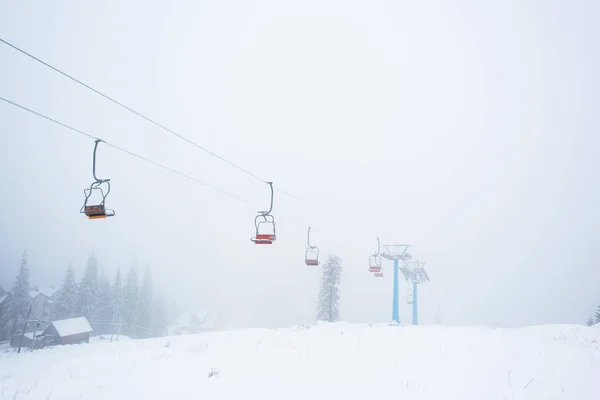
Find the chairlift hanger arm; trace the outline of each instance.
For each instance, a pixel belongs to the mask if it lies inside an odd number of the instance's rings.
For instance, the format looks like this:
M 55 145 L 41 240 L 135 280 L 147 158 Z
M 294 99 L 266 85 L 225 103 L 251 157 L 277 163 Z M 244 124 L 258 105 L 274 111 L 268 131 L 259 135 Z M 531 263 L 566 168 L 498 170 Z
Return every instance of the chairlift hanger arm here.
M 310 243 L 310 232 L 312 228 L 313 227 L 309 227 L 308 229 L 307 238 L 307 243 L 309 248 L 314 249 L 317 247 L 312 245 Z
M 274 193 L 273 186 L 273 182 L 266 182 L 268 183 L 270 187 L 271 193 L 270 207 L 268 211 L 264 212 L 264 211 L 260 213 L 264 215 L 262 216 L 270 215 L 270 214 L 272 211 L 273 207 Z
M 93 176 L 96 182 L 107 182 L 111 179 L 101 179 L 97 178 L 96 173 L 96 156 L 98 144 L 103 141 L 100 139 L 96 139 L 93 153 Z
M 101 219 L 114 216 L 115 214 L 114 210 L 105 208 L 105 201 L 111 190 L 110 183 L 110 179 L 101 179 L 96 176 L 96 159 L 98 144 L 103 141 L 100 139 L 95 139 L 95 142 L 93 154 L 93 168 L 92 170 L 94 179 L 89 188 L 84 190 L 85 199 L 84 204 L 80 211 L 88 216 L 89 219 Z M 92 194 L 98 192 L 101 196 L 101 202 L 89 205 L 88 202 Z M 103 188 L 105 184 L 106 193 Z

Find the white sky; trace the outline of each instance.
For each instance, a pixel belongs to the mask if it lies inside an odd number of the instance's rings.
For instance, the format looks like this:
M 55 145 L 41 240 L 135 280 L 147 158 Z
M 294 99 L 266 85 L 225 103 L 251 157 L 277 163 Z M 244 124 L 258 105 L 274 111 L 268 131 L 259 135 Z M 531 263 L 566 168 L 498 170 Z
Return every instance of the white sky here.
M 444 323 L 503 326 L 583 322 L 600 300 L 600 273 L 594 251 L 600 245 L 598 102 L 599 89 L 598 1 L 518 1 L 309 1 L 293 4 L 276 1 L 111 1 L 97 2 L 9 2 L 0 14 L 0 36 L 302 199 L 303 203 L 276 191 L 274 212 L 279 239 L 272 247 L 251 244 L 255 212 L 268 206 L 268 187 L 83 88 L 0 43 L 0 95 L 249 200 L 253 207 L 104 146 L 99 147 L 98 176 L 112 178 L 112 191 L 106 203 L 118 213 L 112 220 L 88 221 L 79 211 L 91 180 L 92 141 L 1 102 L 0 107 L 0 284 L 10 288 L 24 248 L 28 249 L 34 285 L 59 284 L 70 259 L 80 279 L 89 252 L 96 251 L 101 267 L 112 279 L 117 268 L 128 268 L 133 258 L 151 266 L 156 284 L 183 303 L 224 308 L 238 326 L 285 326 L 313 320 L 320 269 L 303 265 L 307 226 L 313 226 L 313 242 L 321 247 L 323 259 L 331 252 L 343 259 L 341 319 L 354 322 L 378 322 L 391 320 L 391 264 L 386 264 L 386 277 L 377 281 L 367 271 L 368 256 L 376 249 L 376 241 L 411 244 L 413 258 L 424 261 L 433 282 L 421 288 L 421 322 L 431 323 L 439 303 Z M 401 283 L 401 320 L 410 320 L 405 283 Z

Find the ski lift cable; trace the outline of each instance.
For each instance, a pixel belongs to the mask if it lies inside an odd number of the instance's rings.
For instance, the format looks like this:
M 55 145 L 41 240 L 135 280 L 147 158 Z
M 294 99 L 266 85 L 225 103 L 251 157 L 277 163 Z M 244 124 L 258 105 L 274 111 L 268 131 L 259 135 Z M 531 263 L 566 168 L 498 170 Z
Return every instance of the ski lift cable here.
M 68 74 L 39 58 L 15 45 L 0 37 L 0 42 L 45 66 L 106 99 L 140 117 L 171 134 L 202 150 L 216 158 L 224 162 L 254 178 L 268 185 L 268 181 L 264 180 L 258 176 L 226 159 L 161 124 L 98 90 Z M 285 190 L 273 185 L 274 189 L 292 198 L 301 203 L 306 203 L 302 199 Z M 303 225 L 303 222 L 289 216 L 283 217 Z M 172 171 L 178 174 L 184 176 L 189 179 L 197 181 L 196 179 L 185 175 L 177 171 Z M 215 189 L 234 197 L 239 197 L 226 192 L 213 186 Z M 126 153 L 127 151 L 111 144 L 111 146 Z M 204 182 L 198 181 L 199 184 L 212 187 Z M 56 121 L 53 121 L 70 129 L 72 128 Z M 132 153 L 132 156 L 143 159 L 144 158 Z M 170 170 L 169 168 L 161 165 L 156 166 Z M 146 160 L 145 161 L 155 164 L 154 161 Z M 249 203 L 247 200 L 238 198 L 243 201 Z
M 22 105 L 0 96 L 0 100 L 51 122 L 72 131 L 80 134 L 95 141 L 99 140 L 108 146 L 146 162 L 181 176 L 196 183 L 212 189 L 226 195 L 253 206 L 253 207 L 257 207 L 255 204 L 239 196 L 202 181 L 189 175 L 162 164 L 145 157 L 126 149 L 106 141 L 81 130 L 36 111 Z M 284 213 L 276 212 L 279 214 L 285 219 L 295 222 L 300 225 L 304 225 L 305 222 Z M 316 225 L 310 225 L 314 228 Z
M 79 129 L 57 120 L 39 112 L 0 96 L 0 99 L 6 103 L 44 119 L 95 141 L 99 141 L 108 146 L 141 160 L 181 176 L 194 182 L 246 203 L 257 207 L 253 203 L 241 197 L 210 184 L 201 181 L 189 175 L 169 167 L 121 147 L 113 144 Z M 303 225 L 303 222 L 288 215 L 283 214 L 284 219 L 288 219 Z
M 131 151 L 103 140 L 90 134 L 38 112 L 0 96 L 0 100 L 54 123 L 75 132 L 94 140 L 99 140 L 106 145 L 139 159 L 179 175 L 193 181 L 206 187 L 208 187 L 221 193 L 234 198 L 238 200 L 254 206 L 254 204 L 247 200 L 241 197 L 212 185 L 199 180 L 189 175 L 164 165 L 147 158 Z
M 258 208 L 257 205 L 239 196 L 197 179 L 189 175 L 159 163 L 137 154 L 131 151 L 103 140 L 86 132 L 76 128 L 36 111 L 22 105 L 0 96 L 0 100 L 35 115 L 54 123 L 67 129 L 80 134 L 95 141 L 99 140 L 106 145 L 146 162 L 174 173 L 201 185 L 208 187 L 221 193 Z M 304 222 L 283 213 L 276 212 L 286 219 L 297 223 L 303 226 Z
M 255 179 L 268 184 L 268 181 L 264 180 L 246 169 L 245 169 L 191 140 L 133 109 L 87 84 L 79 80 L 24 50 L 9 42 L 1 38 L 0 41 L 6 45 L 38 62 L 93 92 L 149 122 L 184 141 L 192 145 L 214 157 L 247 174 Z M 274 188 L 300 202 L 304 202 L 300 198 L 280 188 L 276 187 Z

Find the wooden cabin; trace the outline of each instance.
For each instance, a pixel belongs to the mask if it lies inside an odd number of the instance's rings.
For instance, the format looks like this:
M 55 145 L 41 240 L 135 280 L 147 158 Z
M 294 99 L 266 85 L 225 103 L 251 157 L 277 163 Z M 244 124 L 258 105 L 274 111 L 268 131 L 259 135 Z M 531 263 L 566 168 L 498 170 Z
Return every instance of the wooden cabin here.
M 54 321 L 44 330 L 42 334 L 46 339 L 56 345 L 63 345 L 83 343 L 89 343 L 90 335 L 93 330 L 85 317 L 78 317 L 69 319 Z

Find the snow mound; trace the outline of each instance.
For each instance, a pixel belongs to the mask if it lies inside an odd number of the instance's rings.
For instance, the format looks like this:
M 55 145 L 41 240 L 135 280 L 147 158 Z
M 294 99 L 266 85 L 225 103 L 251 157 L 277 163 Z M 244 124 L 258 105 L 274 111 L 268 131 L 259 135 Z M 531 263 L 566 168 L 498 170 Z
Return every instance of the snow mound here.
M 493 329 L 482 327 L 406 326 L 335 324 L 319 324 L 287 329 L 252 329 L 150 339 L 61 346 L 21 354 L 9 353 L 0 354 L 0 374 L 3 397 L 23 399 L 154 399 L 177 398 L 236 399 L 250 398 L 286 400 L 327 399 L 378 399 L 392 396 L 403 399 L 457 399 L 464 400 L 501 399 L 559 399 L 596 400 L 600 391 L 600 326 L 590 327 L 567 325 L 538 326 L 514 329 Z

